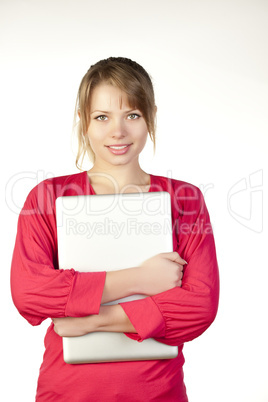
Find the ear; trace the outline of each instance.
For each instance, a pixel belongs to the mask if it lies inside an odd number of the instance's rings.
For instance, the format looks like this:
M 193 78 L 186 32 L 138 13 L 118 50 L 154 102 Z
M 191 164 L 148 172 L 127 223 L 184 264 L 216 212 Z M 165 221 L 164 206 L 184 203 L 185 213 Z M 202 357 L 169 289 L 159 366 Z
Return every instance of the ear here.
M 80 120 L 81 116 L 80 110 L 79 108 L 77 112 L 79 118 Z

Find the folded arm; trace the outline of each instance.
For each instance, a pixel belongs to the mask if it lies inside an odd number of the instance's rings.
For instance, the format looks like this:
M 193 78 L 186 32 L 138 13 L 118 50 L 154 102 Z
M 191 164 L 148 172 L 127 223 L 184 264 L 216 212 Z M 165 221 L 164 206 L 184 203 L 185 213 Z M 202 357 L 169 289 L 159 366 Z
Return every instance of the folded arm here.
M 57 334 L 63 337 L 81 336 L 87 334 L 87 333 L 103 331 L 108 332 L 122 332 L 135 333 L 136 331 L 122 308 L 119 304 L 109 306 L 101 306 L 98 314 L 79 318 L 75 317 L 55 318 L 52 319 L 54 325 L 54 329 Z
M 117 271 L 107 272 L 102 301 L 105 302 L 111 298 L 127 296 L 131 294 L 156 294 L 158 291 L 162 291 L 173 288 L 175 286 L 181 286 L 183 266 L 186 262 L 175 252 L 169 253 L 161 253 L 143 262 L 140 267 Z M 79 336 L 87 333 L 100 331 L 113 332 L 124 332 L 133 333 L 137 332 L 120 304 L 108 306 L 101 306 L 98 314 L 79 318 L 70 317 L 53 319 L 54 327 L 55 332 L 62 336 Z M 126 294 L 130 290 L 130 294 Z
M 191 340 L 202 334 L 211 324 L 215 318 L 217 312 L 219 295 L 219 277 L 215 246 L 209 215 L 200 190 L 195 188 L 195 196 L 191 198 L 191 194 L 182 198 L 187 200 L 187 204 L 180 207 L 178 217 L 179 226 L 176 234 L 178 241 L 177 252 L 189 262 L 184 271 L 182 285 L 173 287 L 144 299 L 124 303 L 120 303 L 121 308 L 117 306 L 108 306 L 106 312 L 101 309 L 98 317 L 86 317 L 83 324 L 83 330 L 87 332 L 97 331 L 97 330 L 125 332 L 130 338 L 140 341 L 152 337 L 164 343 L 172 345 L 178 345 Z M 72 325 L 76 325 L 74 320 Z
M 42 183 L 29 194 L 19 218 L 18 228 L 11 269 L 11 290 L 14 303 L 21 315 L 33 325 L 38 325 L 48 317 L 81 317 L 98 314 L 101 304 L 137 293 L 148 294 L 154 294 L 160 291 L 171 288 L 181 281 L 181 277 L 179 275 L 182 269 L 183 260 L 175 263 L 177 256 L 172 255 L 170 263 L 174 262 L 169 276 L 164 275 L 164 270 L 161 259 L 158 258 L 158 273 L 154 279 L 153 270 L 156 266 L 155 261 L 142 269 L 138 267 L 119 271 L 109 272 L 106 277 L 106 272 L 78 272 L 73 269 L 69 270 L 57 270 L 57 247 L 55 215 L 51 206 L 53 197 L 44 189 L 40 190 Z M 47 209 L 41 208 L 45 205 Z M 126 330 L 121 325 L 121 329 Z

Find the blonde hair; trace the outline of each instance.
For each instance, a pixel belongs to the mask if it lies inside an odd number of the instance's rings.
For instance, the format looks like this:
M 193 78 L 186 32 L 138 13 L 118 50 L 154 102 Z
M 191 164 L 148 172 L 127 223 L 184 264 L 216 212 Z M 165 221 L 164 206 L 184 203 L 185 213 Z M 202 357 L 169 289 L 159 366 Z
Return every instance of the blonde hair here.
M 90 105 L 92 92 L 100 83 L 107 83 L 119 88 L 127 95 L 129 106 L 134 109 L 139 109 L 142 113 L 148 128 L 149 135 L 155 148 L 156 120 L 154 91 L 151 79 L 149 75 L 144 68 L 137 63 L 129 59 L 120 57 L 110 57 L 110 58 L 102 60 L 91 66 L 83 78 L 79 88 L 76 103 L 74 122 L 74 126 L 78 139 L 78 150 L 76 160 L 76 165 L 80 171 L 86 153 L 90 160 L 94 163 L 95 156 L 90 146 L 88 138 L 86 135 L 90 120 Z M 79 114 L 79 120 L 76 119 Z

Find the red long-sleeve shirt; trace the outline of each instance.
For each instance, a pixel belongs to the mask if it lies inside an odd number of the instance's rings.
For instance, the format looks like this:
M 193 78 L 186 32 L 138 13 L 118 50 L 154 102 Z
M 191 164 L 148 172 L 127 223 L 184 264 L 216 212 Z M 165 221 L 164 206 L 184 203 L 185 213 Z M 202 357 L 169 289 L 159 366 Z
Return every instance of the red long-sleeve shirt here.
M 121 304 L 138 334 L 126 334 L 132 338 L 139 341 L 152 337 L 163 343 L 179 346 L 179 353 L 177 358 L 169 360 L 68 365 L 62 359 L 62 340 L 53 330 L 53 323 L 48 329 L 45 339 L 45 353 L 39 376 L 36 401 L 40 402 L 51 401 L 63 402 L 114 401 L 173 401 L 186 402 L 187 398 L 183 378 L 183 343 L 198 337 L 210 326 L 216 316 L 219 293 L 219 279 L 214 240 L 209 217 L 202 194 L 198 188 L 188 183 L 159 176 L 150 175 L 151 181 L 150 191 L 167 191 L 171 194 L 173 231 L 173 247 L 188 263 L 184 270 L 182 286 L 144 299 Z M 39 325 L 45 318 L 70 316 L 77 317 L 98 313 L 105 281 L 105 272 L 81 273 L 74 270 L 58 270 L 56 221 L 55 216 L 55 199 L 60 196 L 88 194 L 95 194 L 86 172 L 77 174 L 49 179 L 42 182 L 31 191 L 27 198 L 18 220 L 18 231 L 13 255 L 11 273 L 11 285 L 13 300 L 20 314 L 33 325 Z

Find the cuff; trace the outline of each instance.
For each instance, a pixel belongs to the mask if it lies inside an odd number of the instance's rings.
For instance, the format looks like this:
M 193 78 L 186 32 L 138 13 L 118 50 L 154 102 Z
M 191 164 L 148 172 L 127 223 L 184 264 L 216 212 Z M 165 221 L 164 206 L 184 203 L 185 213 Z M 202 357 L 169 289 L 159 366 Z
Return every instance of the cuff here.
M 142 341 L 149 338 L 161 337 L 165 337 L 165 322 L 163 317 L 161 313 L 156 304 L 151 297 L 146 297 L 146 298 L 120 304 L 123 309 L 137 332 L 137 334 L 131 334 L 127 333 L 126 335 L 133 339 L 138 341 Z
M 72 286 L 67 303 L 65 311 L 65 316 L 76 317 L 81 317 L 93 314 L 98 314 L 101 302 L 106 275 L 106 272 L 75 272 Z

